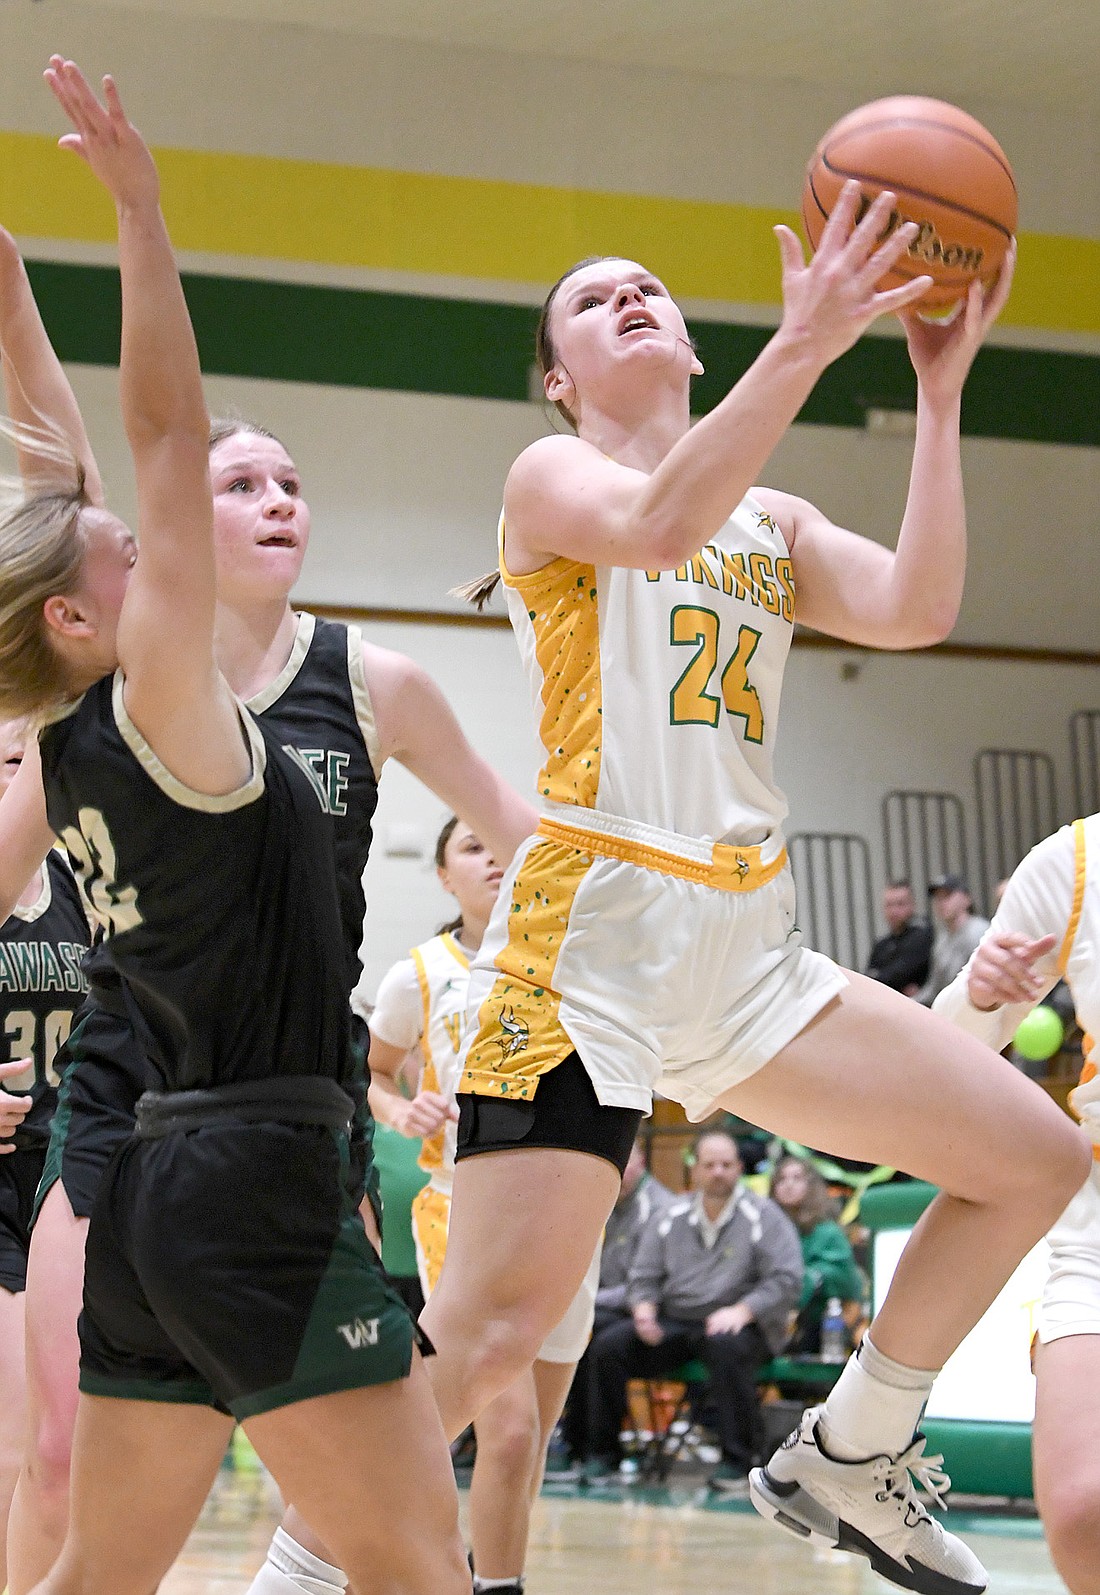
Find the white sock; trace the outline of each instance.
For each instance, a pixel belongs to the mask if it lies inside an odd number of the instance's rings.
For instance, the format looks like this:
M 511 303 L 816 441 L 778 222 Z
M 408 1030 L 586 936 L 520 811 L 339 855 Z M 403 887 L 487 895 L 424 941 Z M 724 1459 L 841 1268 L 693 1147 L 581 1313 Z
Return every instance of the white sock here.
M 279 1527 L 275 1531 L 265 1562 L 253 1580 L 246 1595 L 344 1595 L 348 1582 L 348 1574 L 315 1556 L 295 1541 L 283 1528 Z
M 866 1334 L 856 1352 L 851 1356 L 825 1403 L 820 1422 L 827 1451 L 842 1461 L 861 1460 L 884 1453 L 895 1457 L 911 1443 L 938 1370 L 925 1370 L 906 1367 L 881 1353 Z
M 522 1590 L 524 1586 L 525 1575 L 521 1574 L 510 1577 L 489 1579 L 474 1575 L 473 1582 L 473 1588 L 475 1595 L 505 1588 L 511 1588 L 517 1586 Z

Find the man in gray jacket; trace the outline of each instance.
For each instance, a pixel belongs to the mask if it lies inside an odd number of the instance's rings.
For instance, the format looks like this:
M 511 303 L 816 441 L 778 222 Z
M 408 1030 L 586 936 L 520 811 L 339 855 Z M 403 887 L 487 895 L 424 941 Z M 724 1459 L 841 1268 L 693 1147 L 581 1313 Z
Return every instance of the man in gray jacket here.
M 797 1230 L 775 1203 L 740 1186 L 742 1167 L 736 1142 L 725 1131 L 705 1131 L 696 1143 L 692 1195 L 677 1201 L 642 1234 L 626 1291 L 632 1318 L 604 1329 L 591 1343 L 589 1459 L 584 1473 L 591 1483 L 616 1469 L 619 1457 L 618 1438 L 630 1377 L 660 1377 L 696 1357 L 708 1366 L 723 1459 L 711 1480 L 712 1487 L 734 1491 L 742 1489 L 753 1461 L 758 1409 L 755 1380 L 758 1368 L 785 1345 L 791 1311 L 797 1307 L 802 1279 L 802 1254 Z

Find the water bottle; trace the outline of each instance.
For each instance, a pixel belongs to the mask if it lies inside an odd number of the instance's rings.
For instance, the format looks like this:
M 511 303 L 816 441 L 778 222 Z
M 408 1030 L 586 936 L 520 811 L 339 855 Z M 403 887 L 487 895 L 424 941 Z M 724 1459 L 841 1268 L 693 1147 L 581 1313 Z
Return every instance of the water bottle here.
M 832 1364 L 842 1364 L 847 1360 L 849 1349 L 848 1327 L 843 1314 L 841 1298 L 833 1297 L 828 1300 L 821 1322 L 820 1357 L 822 1362 Z

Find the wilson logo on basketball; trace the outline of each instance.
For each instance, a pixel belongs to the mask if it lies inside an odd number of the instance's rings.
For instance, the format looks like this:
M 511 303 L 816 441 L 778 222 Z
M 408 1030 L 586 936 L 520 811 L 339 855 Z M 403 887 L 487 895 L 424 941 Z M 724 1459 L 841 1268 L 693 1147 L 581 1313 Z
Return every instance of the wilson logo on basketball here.
M 983 248 L 944 243 L 932 221 L 905 216 L 895 207 L 879 240 L 884 241 L 899 227 L 910 220 L 917 223 L 919 231 L 907 250 L 908 256 L 921 261 L 976 274 L 981 271 L 985 253 Z

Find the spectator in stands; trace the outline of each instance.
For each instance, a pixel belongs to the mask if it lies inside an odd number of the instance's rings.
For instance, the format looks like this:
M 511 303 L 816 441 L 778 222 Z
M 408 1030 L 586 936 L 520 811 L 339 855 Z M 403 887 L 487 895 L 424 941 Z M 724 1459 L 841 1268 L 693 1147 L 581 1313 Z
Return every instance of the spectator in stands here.
M 772 1200 L 748 1191 L 740 1183 L 742 1167 L 737 1144 L 726 1131 L 709 1130 L 697 1139 L 693 1172 L 693 1194 L 679 1199 L 643 1231 L 626 1292 L 632 1318 L 604 1329 L 589 1347 L 590 1442 L 584 1476 L 592 1483 L 616 1470 L 619 1459 L 619 1433 L 630 1377 L 659 1377 L 696 1358 L 707 1364 L 723 1458 L 710 1482 L 713 1488 L 733 1493 L 747 1492 L 747 1472 L 753 1460 L 758 1419 L 756 1376 L 759 1366 L 782 1349 L 801 1286 L 802 1260 L 797 1230 Z
M 804 1273 L 797 1320 L 789 1350 L 799 1354 L 816 1354 L 820 1349 L 821 1318 L 826 1304 L 833 1296 L 844 1302 L 862 1302 L 866 1293 L 863 1277 L 855 1261 L 850 1243 L 836 1219 L 836 1205 L 820 1172 L 798 1156 L 786 1155 L 779 1160 L 771 1177 L 770 1195 L 796 1227 L 800 1238 Z
M 908 880 L 896 880 L 886 886 L 883 901 L 883 911 L 889 932 L 873 946 L 866 973 L 872 978 L 908 996 L 915 997 L 928 978 L 933 939 L 932 927 L 917 915 L 915 898 Z
M 932 879 L 928 887 L 936 928 L 929 974 L 918 995 L 918 1000 L 926 1006 L 931 1006 L 939 992 L 946 988 L 966 965 L 989 926 L 989 921 L 974 912 L 968 887 L 959 875 L 949 874 Z
M 592 1338 L 610 1326 L 630 1320 L 627 1283 L 643 1232 L 675 1202 L 675 1195 L 648 1171 L 644 1137 L 637 1137 L 623 1175 L 620 1193 L 605 1228 Z M 552 1450 L 548 1472 L 559 1480 L 577 1475 L 577 1462 L 589 1451 L 587 1442 L 589 1366 L 587 1350 L 577 1367 L 572 1387 L 559 1427 L 561 1446 Z

